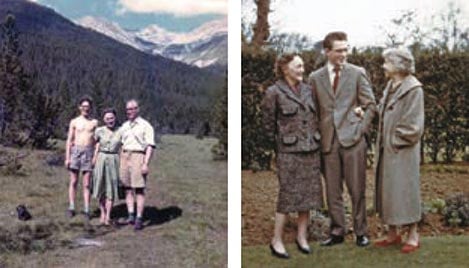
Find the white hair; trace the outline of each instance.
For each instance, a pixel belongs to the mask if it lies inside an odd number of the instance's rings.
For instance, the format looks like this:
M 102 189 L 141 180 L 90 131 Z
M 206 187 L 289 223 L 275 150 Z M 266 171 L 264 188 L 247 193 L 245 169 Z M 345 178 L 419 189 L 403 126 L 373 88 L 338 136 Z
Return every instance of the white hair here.
M 131 103 L 136 104 L 134 105 L 139 106 L 139 104 L 137 100 L 135 99 L 131 99 L 126 102 L 126 106 L 130 104 Z
M 396 68 L 396 70 L 407 73 L 414 73 L 415 71 L 415 62 L 414 58 L 410 52 L 406 49 L 400 48 L 390 48 L 383 51 L 382 56 L 390 61 L 392 65 Z

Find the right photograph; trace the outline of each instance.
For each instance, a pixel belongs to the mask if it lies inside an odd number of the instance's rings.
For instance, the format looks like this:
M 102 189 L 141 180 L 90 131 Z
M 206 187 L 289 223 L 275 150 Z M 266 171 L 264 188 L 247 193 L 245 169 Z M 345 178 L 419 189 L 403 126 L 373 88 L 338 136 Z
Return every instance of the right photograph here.
M 242 267 L 340 267 L 437 266 L 445 263 L 457 266 L 469 265 L 464 255 L 469 245 L 469 143 L 468 119 L 469 65 L 469 3 L 462 1 L 398 1 L 378 4 L 365 0 L 350 2 L 333 0 L 318 4 L 297 1 L 243 0 L 242 5 L 242 214 Z

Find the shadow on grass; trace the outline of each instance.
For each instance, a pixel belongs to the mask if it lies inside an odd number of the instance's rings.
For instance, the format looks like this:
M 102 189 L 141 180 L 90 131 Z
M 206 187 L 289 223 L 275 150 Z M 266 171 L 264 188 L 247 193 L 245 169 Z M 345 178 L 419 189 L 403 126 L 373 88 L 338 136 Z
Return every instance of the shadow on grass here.
M 161 225 L 177 218 L 182 215 L 182 209 L 176 206 L 171 206 L 160 209 L 154 206 L 145 206 L 144 213 L 143 217 L 145 222 L 145 226 Z M 111 218 L 119 219 L 128 217 L 127 208 L 125 203 L 115 205 L 112 210 Z M 99 210 L 98 215 L 99 217 Z

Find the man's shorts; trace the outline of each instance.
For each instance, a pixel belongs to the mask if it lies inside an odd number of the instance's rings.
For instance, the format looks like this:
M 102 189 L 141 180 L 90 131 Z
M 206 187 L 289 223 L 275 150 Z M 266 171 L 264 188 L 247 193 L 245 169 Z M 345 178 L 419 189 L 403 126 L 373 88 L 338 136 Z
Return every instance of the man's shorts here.
M 145 155 L 144 152 L 135 152 L 123 151 L 120 158 L 120 179 L 123 185 L 127 187 L 134 188 L 144 188 L 146 185 L 146 175 L 142 175 L 141 168 L 144 162 Z
M 94 147 L 92 146 L 81 146 L 73 145 L 71 148 L 71 153 L 70 151 L 71 157 L 70 162 L 69 169 L 75 171 L 92 171 L 93 169 L 92 164 L 92 160 L 94 152 Z

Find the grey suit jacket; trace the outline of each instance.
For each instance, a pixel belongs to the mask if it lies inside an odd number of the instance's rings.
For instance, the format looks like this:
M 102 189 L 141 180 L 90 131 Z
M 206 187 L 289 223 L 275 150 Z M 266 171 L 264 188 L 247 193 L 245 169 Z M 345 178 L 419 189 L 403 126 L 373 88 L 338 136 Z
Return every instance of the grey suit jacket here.
M 364 69 L 352 64 L 346 63 L 343 68 L 340 75 L 339 84 L 334 95 L 332 88 L 327 67 L 325 66 L 311 73 L 309 77 L 309 81 L 313 88 L 313 92 L 318 102 L 320 118 L 319 128 L 322 136 L 321 143 L 322 151 L 328 153 L 331 149 L 332 140 L 335 129 L 339 143 L 344 147 L 350 147 L 360 141 L 363 136 L 368 130 L 371 124 L 376 111 L 376 103 L 369 80 Z M 357 116 L 353 109 L 360 107 L 366 112 L 363 117 Z
M 311 87 L 304 83 L 300 83 L 300 94 L 295 94 L 284 81 L 280 80 L 267 89 L 262 103 L 263 121 L 266 134 L 272 142 L 276 142 L 276 148 L 277 152 L 285 153 L 298 152 L 311 152 L 319 149 L 320 145 L 320 134 L 318 128 L 317 108 L 312 97 Z

